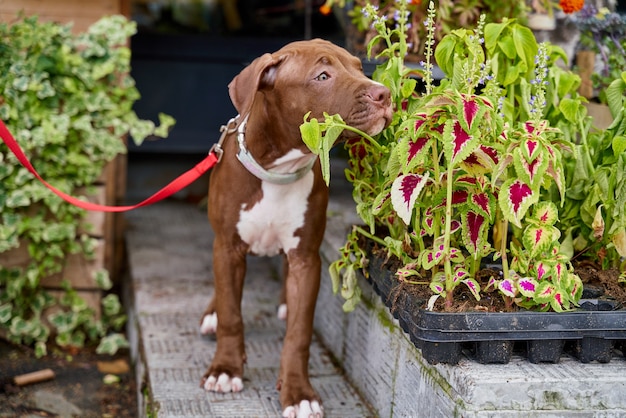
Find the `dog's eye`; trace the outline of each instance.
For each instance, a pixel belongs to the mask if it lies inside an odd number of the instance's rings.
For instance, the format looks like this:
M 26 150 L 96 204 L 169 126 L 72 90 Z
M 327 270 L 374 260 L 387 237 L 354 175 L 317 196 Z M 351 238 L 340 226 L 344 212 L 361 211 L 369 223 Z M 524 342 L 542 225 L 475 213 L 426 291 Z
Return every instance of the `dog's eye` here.
M 315 76 L 315 80 L 320 81 L 324 81 L 329 79 L 330 77 L 327 72 L 323 72 L 316 77 Z

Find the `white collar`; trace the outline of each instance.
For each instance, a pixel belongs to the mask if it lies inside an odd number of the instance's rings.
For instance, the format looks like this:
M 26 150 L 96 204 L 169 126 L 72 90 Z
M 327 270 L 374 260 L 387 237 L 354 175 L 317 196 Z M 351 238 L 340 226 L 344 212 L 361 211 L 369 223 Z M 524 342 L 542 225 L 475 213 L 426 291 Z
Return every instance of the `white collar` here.
M 263 167 L 256 161 L 247 148 L 245 142 L 245 131 L 248 117 L 247 115 L 237 128 L 237 139 L 239 147 L 237 158 L 248 171 L 260 180 L 282 185 L 292 183 L 300 179 L 311 170 L 317 158 L 313 158 L 303 167 L 291 173 L 280 173 L 268 170 Z

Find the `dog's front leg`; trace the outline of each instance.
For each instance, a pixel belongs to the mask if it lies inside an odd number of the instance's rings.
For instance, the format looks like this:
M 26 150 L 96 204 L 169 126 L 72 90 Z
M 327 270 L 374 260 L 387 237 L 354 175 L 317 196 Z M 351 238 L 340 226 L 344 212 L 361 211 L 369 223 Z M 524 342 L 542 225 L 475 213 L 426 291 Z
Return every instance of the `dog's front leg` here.
M 243 388 L 243 367 L 246 359 L 244 343 L 244 330 L 241 309 L 241 304 L 243 284 L 246 272 L 246 253 L 232 250 L 232 248 L 225 245 L 216 237 L 214 244 L 214 277 L 216 295 L 214 299 L 217 318 L 217 349 L 211 365 L 203 377 L 202 385 L 206 390 L 218 392 L 240 392 Z
M 281 392 L 280 397 L 284 417 L 309 416 L 322 416 L 322 412 L 320 398 L 310 384 L 308 369 L 310 346 L 312 337 L 315 306 L 320 284 L 321 260 L 318 252 L 311 253 L 304 256 L 293 249 L 288 255 L 289 266 L 286 282 L 287 326 L 281 359 L 278 387 Z

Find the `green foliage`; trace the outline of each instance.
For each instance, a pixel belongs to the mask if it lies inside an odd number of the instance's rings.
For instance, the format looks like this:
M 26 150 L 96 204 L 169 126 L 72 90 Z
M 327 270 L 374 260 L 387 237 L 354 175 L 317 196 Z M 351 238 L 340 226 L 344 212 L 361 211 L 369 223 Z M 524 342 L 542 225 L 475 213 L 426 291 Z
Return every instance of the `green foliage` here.
M 565 234 L 565 241 L 570 247 L 570 255 L 594 260 L 599 262 L 603 268 L 620 267 L 624 271 L 623 260 L 626 255 L 626 71 L 620 77 L 612 82 L 606 90 L 609 108 L 613 117 L 613 122 L 607 129 L 601 130 L 593 128 L 591 118 L 587 116 L 572 125 L 571 129 L 579 139 L 575 149 L 577 158 L 569 157 L 564 161 L 566 184 L 565 202 L 561 211 L 560 228 Z
M 434 3 L 433 32 L 428 35 L 428 28 L 423 24 L 429 14 L 429 1 L 409 1 L 404 4 L 396 0 L 381 0 L 376 2 L 375 13 L 381 17 L 388 28 L 394 28 L 403 22 L 408 23 L 407 28 L 403 31 L 407 40 L 406 45 L 409 52 L 421 58 L 428 55 L 429 44 L 432 40 L 432 46 L 454 30 L 461 28 L 473 27 L 477 24 L 481 15 L 485 15 L 487 20 L 491 22 L 500 22 L 507 18 L 515 18 L 526 19 L 526 5 L 521 1 L 504 2 L 492 0 L 440 0 Z M 359 31 L 367 33 L 366 39 L 370 39 L 381 31 L 371 26 L 372 17 L 371 2 L 367 0 L 355 0 L 349 3 L 351 8 L 348 12 L 353 24 Z M 346 5 L 345 0 L 327 0 L 325 4 L 329 7 L 335 5 L 342 7 Z M 399 14 L 405 9 L 411 13 L 404 20 Z M 373 46 L 377 51 L 386 49 L 378 45 L 370 44 L 370 50 Z
M 140 95 L 130 74 L 130 52 L 127 39 L 136 32 L 135 25 L 120 15 L 100 19 L 85 33 L 73 35 L 68 25 L 39 22 L 36 17 L 23 17 L 10 24 L 0 23 L 0 116 L 41 175 L 49 182 L 66 193 L 88 192 L 101 174 L 106 163 L 126 151 L 123 139 L 129 133 L 137 144 L 150 135 L 165 136 L 173 122 L 172 117 L 161 115 L 159 128 L 151 121 L 140 120 L 131 108 Z M 0 144 L 0 253 L 27 247 L 30 262 L 22 268 L 0 267 L 0 327 L 12 341 L 36 345 L 36 354 L 45 354 L 45 343 L 54 330 L 58 345 L 82 347 L 85 343 L 97 341 L 111 331 L 119 330 L 123 322 L 123 315 L 110 294 L 103 301 L 103 314 L 100 319 L 68 285 L 61 300 L 56 301 L 38 285 L 42 277 L 61 272 L 64 260 L 70 254 L 93 256 L 96 240 L 78 232 L 78 225 L 84 217 L 85 212 L 64 202 L 49 191 L 21 166 L 4 144 Z M 106 290 L 112 285 L 105 272 L 99 272 L 96 281 Z M 55 313 L 46 319 L 42 317 L 44 309 L 55 305 Z
M 538 213 L 546 214 L 544 200 L 555 200 L 550 209 L 561 206 L 566 194 L 564 159 L 573 158 L 574 141 L 571 126 L 585 119 L 582 99 L 575 92 L 580 80 L 570 72 L 559 68 L 556 61 L 564 56 L 562 50 L 546 43 L 538 44 L 531 31 L 513 20 L 485 24 L 482 18 L 475 29 L 455 29 L 445 36 L 434 51 L 434 57 L 446 76 L 433 86 L 428 56 L 424 76 L 426 92 L 421 95 L 406 87 L 414 74 L 404 66 L 403 2 L 399 2 L 399 25 L 394 29 L 389 29 L 382 18 L 372 17 L 379 35 L 372 40 L 386 45 L 377 57 L 386 59 L 374 73 L 374 78 L 390 89 L 395 108 L 394 118 L 390 126 L 375 138 L 348 143 L 349 161 L 348 178 L 353 184 L 358 213 L 369 229 L 365 236 L 376 237 L 389 256 L 396 256 L 404 266 L 397 271 L 398 280 L 411 281 L 411 276 L 429 279 L 434 296 L 443 298 L 446 307 L 450 307 L 456 286 L 464 285 L 478 300 L 482 297 L 477 275 L 483 257 L 490 256 L 503 261 L 503 280 L 493 284 L 511 306 L 515 303 L 526 308 L 568 310 L 580 299 L 580 279 L 574 274 L 567 255 L 561 253 L 560 233 L 555 226 L 559 216 L 543 219 Z M 343 269 L 350 281 L 355 271 L 365 265 L 361 251 L 354 249 L 358 239 L 352 232 L 340 259 L 330 267 L 335 281 Z M 430 2 L 428 25 L 433 25 L 434 5 Z M 368 14 L 373 17 L 376 10 L 368 8 Z M 359 296 L 357 292 L 349 292 L 351 297 Z

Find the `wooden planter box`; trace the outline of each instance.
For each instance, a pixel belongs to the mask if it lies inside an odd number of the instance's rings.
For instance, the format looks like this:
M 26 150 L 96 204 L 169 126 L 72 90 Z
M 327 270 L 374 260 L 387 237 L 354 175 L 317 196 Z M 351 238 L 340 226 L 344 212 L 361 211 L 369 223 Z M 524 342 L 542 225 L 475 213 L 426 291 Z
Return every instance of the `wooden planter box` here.
M 119 280 L 124 258 L 123 219 L 121 214 L 97 212 L 89 212 L 85 221 L 90 227 L 82 226 L 79 230 L 99 240 L 95 258 L 89 261 L 82 256 L 71 255 L 67 259 L 62 273 L 42 279 L 42 285 L 53 292 L 60 292 L 60 284 L 63 279 L 68 279 L 79 293 L 91 306 L 99 312 L 102 292 L 93 281 L 92 272 L 103 268 L 108 270 L 113 281 Z M 73 32 L 85 32 L 89 26 L 104 16 L 118 14 L 130 16 L 130 0 L 0 0 L 0 22 L 10 22 L 16 20 L 19 13 L 26 15 L 37 15 L 41 21 L 50 21 L 62 23 L 73 23 Z M 126 155 L 120 155 L 106 166 L 100 179 L 96 185 L 98 192 L 92 201 L 108 205 L 118 205 L 123 202 L 126 186 Z M 7 267 L 22 266 L 28 264 L 28 256 L 27 245 L 22 245 L 17 249 L 0 254 L 0 265 Z
M 18 0 L 0 0 L 0 21 L 5 22 L 10 22 L 15 19 L 18 13 L 22 12 L 26 15 L 38 15 L 42 21 L 51 21 L 65 23 L 73 22 L 73 31 L 78 32 L 84 32 L 89 26 L 100 18 L 107 15 L 122 14 L 126 16 L 130 16 L 130 0 Z
M 97 240 L 93 258 L 88 258 L 82 254 L 69 254 L 65 260 L 62 272 L 41 278 L 40 284 L 54 296 L 60 296 L 62 292 L 62 282 L 67 279 L 82 298 L 99 314 L 102 291 L 94 281 L 94 273 L 103 269 L 109 270 L 112 280 L 120 268 L 123 261 L 123 231 L 124 223 L 120 214 L 97 212 L 92 211 L 87 214 L 77 229 L 79 235 L 86 234 Z M 89 196 L 88 200 L 94 203 L 111 205 L 121 203 L 125 190 L 125 167 L 126 159 L 123 154 L 107 165 L 99 182 L 95 187 L 95 193 Z M 28 241 L 22 240 L 19 247 L 0 254 L 0 266 L 7 268 L 26 267 L 31 261 L 28 249 Z M 76 195 L 84 194 L 84 191 L 77 191 Z

